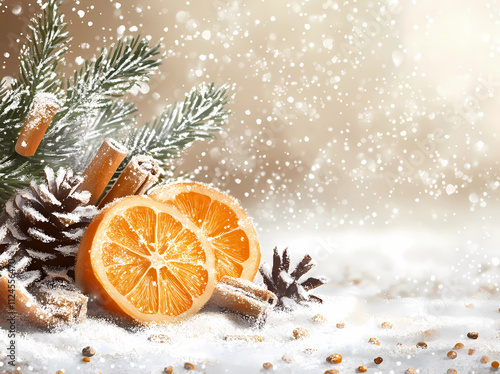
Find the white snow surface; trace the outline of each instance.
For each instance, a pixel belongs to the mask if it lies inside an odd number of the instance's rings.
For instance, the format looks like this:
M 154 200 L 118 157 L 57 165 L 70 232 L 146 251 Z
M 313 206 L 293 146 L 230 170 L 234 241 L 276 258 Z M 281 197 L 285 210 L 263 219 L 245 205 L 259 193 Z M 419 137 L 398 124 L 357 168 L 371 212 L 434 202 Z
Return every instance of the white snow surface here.
M 144 328 L 129 330 L 103 320 L 89 318 L 82 324 L 66 328 L 54 333 L 32 333 L 20 335 L 17 340 L 20 367 L 31 366 L 22 372 L 51 373 L 64 369 L 66 373 L 161 373 L 164 367 L 172 365 L 176 372 L 185 372 L 182 368 L 185 362 L 194 363 L 198 373 L 259 373 L 264 362 L 272 362 L 275 373 L 322 373 L 330 368 L 336 368 L 342 373 L 354 373 L 359 365 L 367 365 L 372 373 L 403 373 L 410 367 L 421 373 L 443 373 L 454 367 L 458 372 L 487 373 L 490 365 L 479 363 L 483 355 L 499 360 L 498 327 L 498 302 L 492 300 L 445 300 L 433 301 L 423 298 L 406 298 L 389 300 L 373 296 L 354 287 L 336 288 L 336 295 L 327 297 L 324 304 L 299 309 L 291 313 L 280 312 L 272 314 L 262 330 L 253 329 L 233 316 L 215 312 L 203 312 L 183 322 L 160 328 Z M 265 341 L 251 342 L 223 339 L 228 335 L 261 335 Z M 89 344 L 98 351 L 89 364 L 82 362 L 81 349 Z M 309 336 L 301 340 L 292 339 L 292 331 L 298 326 L 309 330 Z M 458 351 L 458 359 L 450 360 L 445 356 L 458 341 L 466 346 Z M 338 365 L 327 364 L 326 356 L 340 352 L 344 361 Z M 165 334 L 172 340 L 168 343 L 157 343 L 147 339 L 153 334 Z M 328 320 L 324 325 L 313 324 L 312 319 L 318 312 Z M 7 346 L 7 332 L 0 329 L 0 343 Z M 470 331 L 480 332 L 477 340 L 467 339 L 466 334 Z M 392 322 L 393 328 L 387 331 L 379 326 L 385 321 Z M 370 337 L 376 337 L 381 343 L 380 347 L 367 343 Z M 417 349 L 416 342 L 425 341 L 429 349 Z M 380 365 L 375 365 L 372 360 L 380 355 L 385 361 Z M 293 360 L 290 364 L 281 360 L 285 354 Z M 345 329 L 335 327 L 338 322 L 345 322 Z M 469 348 L 477 349 L 473 355 L 467 354 Z M 472 301 L 475 307 L 464 307 Z
M 500 303 L 493 288 L 488 285 L 488 276 L 496 276 L 496 268 L 483 266 L 482 276 L 473 275 L 471 282 L 463 269 L 455 274 L 451 271 L 456 245 L 462 241 L 461 237 L 437 236 L 422 232 L 406 233 L 399 231 L 395 233 L 356 233 L 318 238 L 298 232 L 287 236 L 290 244 L 291 269 L 308 252 L 319 264 L 303 277 L 327 275 L 330 283 L 311 292 L 325 299 L 323 303 L 298 308 L 291 312 L 273 312 L 262 330 L 253 327 L 234 315 L 208 310 L 180 322 L 162 327 L 129 327 L 96 316 L 95 308 L 84 323 L 61 328 L 54 332 L 17 332 L 17 360 L 24 373 L 55 373 L 58 369 L 68 373 L 161 373 L 165 367 L 172 365 L 176 373 L 184 373 L 184 362 L 191 362 L 197 369 L 194 373 L 265 373 L 262 364 L 271 361 L 275 373 L 323 373 L 332 367 L 343 373 L 355 373 L 358 366 L 367 365 L 370 373 L 403 373 L 411 367 L 418 373 L 444 373 L 452 367 L 460 373 L 490 373 L 492 360 L 500 361 Z M 82 362 L 81 349 L 89 344 L 98 351 L 89 364 Z M 264 341 L 224 340 L 226 336 L 249 336 L 260 335 Z M 325 358 L 332 353 L 342 354 L 343 362 L 338 365 L 327 364 Z M 298 327 L 307 328 L 309 336 L 301 340 L 293 339 L 293 330 Z M 446 355 L 459 341 L 465 345 L 454 361 Z M 263 262 L 269 262 L 273 255 L 265 237 L 263 243 Z M 8 340 L 6 330 L 0 330 L 0 352 L 5 352 Z M 147 338 L 161 333 L 171 340 L 167 343 L 154 342 Z M 324 325 L 314 324 L 312 320 L 319 313 L 327 319 Z M 467 339 L 467 332 L 479 332 L 478 340 Z M 487 258 L 495 252 L 492 245 L 482 253 Z M 428 349 L 418 349 L 415 344 L 421 341 L 428 343 Z M 382 329 L 381 324 L 386 321 L 392 323 L 393 329 Z M 382 343 L 378 346 L 367 342 L 372 336 Z M 385 359 L 381 365 L 375 365 L 373 359 L 379 356 Z M 479 360 L 486 355 L 491 361 L 486 365 Z M 293 360 L 289 364 L 281 359 L 285 354 Z M 345 329 L 336 328 L 337 323 L 345 323 Z M 470 348 L 477 350 L 473 355 L 467 355 Z M 419 256 L 412 255 L 418 250 Z

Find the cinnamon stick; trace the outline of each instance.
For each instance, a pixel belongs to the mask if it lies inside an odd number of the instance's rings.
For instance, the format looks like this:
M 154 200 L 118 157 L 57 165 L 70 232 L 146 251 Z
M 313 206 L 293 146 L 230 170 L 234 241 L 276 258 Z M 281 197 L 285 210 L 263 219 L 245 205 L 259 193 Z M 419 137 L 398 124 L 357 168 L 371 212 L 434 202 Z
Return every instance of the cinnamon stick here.
M 132 158 L 120 175 L 118 179 L 114 184 L 109 191 L 101 201 L 98 208 L 100 208 L 116 199 L 127 196 L 144 194 L 147 190 L 157 179 L 160 169 L 157 162 L 151 156 L 139 155 Z
M 7 272 L 3 272 L 0 276 L 0 308 L 3 312 L 2 315 L 6 317 L 1 320 L 2 325 L 8 323 L 6 318 L 14 318 L 14 321 L 18 318 L 32 326 L 39 327 L 46 327 L 53 324 L 55 325 L 56 321 L 54 317 L 48 314 L 45 310 L 40 307 L 32 295 L 18 282 L 12 283 L 12 276 L 9 276 Z
M 251 295 L 264 303 L 271 304 L 272 306 L 276 305 L 277 299 L 276 295 L 264 288 L 259 286 L 252 282 L 237 278 L 225 276 L 220 280 L 219 284 L 224 285 L 230 286 L 237 289 L 241 289 L 241 291 Z
M 19 154 L 26 157 L 33 156 L 35 153 L 47 129 L 60 107 L 55 97 L 51 94 L 46 93 L 42 93 L 36 95 L 22 128 L 15 146 L 15 151 Z
M 8 324 L 7 318 L 14 316 L 20 323 L 39 328 L 50 329 L 56 327 L 62 323 L 67 322 L 72 323 L 77 322 L 81 322 L 85 319 L 87 311 L 87 297 L 83 295 L 75 289 L 71 289 L 42 287 L 36 291 L 36 297 L 26 290 L 24 286 L 11 275 L 7 271 L 3 271 L 0 275 L 0 310 L 5 317 L 0 321 L 0 325 L 4 325 Z
M 44 305 L 44 309 L 59 322 L 80 323 L 86 318 L 87 310 L 87 297 L 75 290 L 60 288 L 41 287 L 38 291 L 36 295 L 41 305 Z
M 271 292 L 263 288 L 256 285 L 250 281 L 224 276 L 216 286 L 213 294 L 210 300 L 210 305 L 241 315 L 246 319 L 258 325 L 264 324 L 270 311 L 273 309 L 277 302 L 277 297 Z
M 82 175 L 83 181 L 77 190 L 82 191 L 88 191 L 92 194 L 89 203 L 95 205 L 99 199 L 120 164 L 128 153 L 127 149 L 119 143 L 110 138 L 106 138 L 100 147 L 95 156 Z

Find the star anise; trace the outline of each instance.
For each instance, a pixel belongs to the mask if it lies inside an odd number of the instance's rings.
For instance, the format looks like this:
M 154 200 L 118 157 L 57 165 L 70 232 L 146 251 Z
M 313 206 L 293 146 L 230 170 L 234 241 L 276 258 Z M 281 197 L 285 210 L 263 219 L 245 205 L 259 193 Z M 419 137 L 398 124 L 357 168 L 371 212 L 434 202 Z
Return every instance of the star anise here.
M 322 299 L 317 296 L 309 294 L 310 291 L 326 283 L 326 279 L 322 277 L 310 277 L 300 282 L 301 277 L 311 270 L 315 265 L 312 261 L 311 256 L 307 255 L 302 259 L 291 273 L 289 273 L 290 267 L 290 258 L 286 247 L 281 254 L 275 246 L 273 258 L 273 266 L 266 264 L 261 265 L 259 269 L 265 284 L 270 291 L 276 294 L 278 301 L 277 307 L 283 309 L 288 309 L 292 304 L 287 301 L 288 298 L 299 304 L 310 302 L 315 302 L 322 303 Z

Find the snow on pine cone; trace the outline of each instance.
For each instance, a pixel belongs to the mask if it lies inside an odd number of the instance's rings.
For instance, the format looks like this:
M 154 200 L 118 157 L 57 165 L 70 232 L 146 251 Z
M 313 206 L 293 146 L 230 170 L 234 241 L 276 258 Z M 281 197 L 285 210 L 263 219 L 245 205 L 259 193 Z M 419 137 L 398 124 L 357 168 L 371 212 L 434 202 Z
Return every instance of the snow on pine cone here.
M 323 301 L 320 297 L 310 294 L 310 291 L 328 282 L 325 277 L 310 277 L 302 281 L 302 276 L 309 272 L 315 265 L 311 257 L 307 255 L 298 263 L 294 270 L 290 272 L 290 258 L 287 247 L 280 253 L 276 246 L 273 252 L 273 266 L 263 263 L 259 269 L 264 282 L 269 291 L 273 292 L 278 298 L 277 308 L 284 310 L 292 310 L 298 304 L 303 304 L 311 302 L 323 303 Z
M 73 277 L 75 259 L 80 239 L 97 211 L 96 207 L 88 204 L 91 194 L 87 191 L 77 191 L 83 180 L 81 176 L 74 176 L 71 169 L 60 168 L 56 175 L 50 167 L 44 169 L 46 184 L 38 184 L 32 180 L 29 188 L 19 191 L 14 197 L 6 203 L 4 211 L 0 219 L 0 269 L 7 267 L 20 278 L 29 283 L 55 271 L 65 273 Z

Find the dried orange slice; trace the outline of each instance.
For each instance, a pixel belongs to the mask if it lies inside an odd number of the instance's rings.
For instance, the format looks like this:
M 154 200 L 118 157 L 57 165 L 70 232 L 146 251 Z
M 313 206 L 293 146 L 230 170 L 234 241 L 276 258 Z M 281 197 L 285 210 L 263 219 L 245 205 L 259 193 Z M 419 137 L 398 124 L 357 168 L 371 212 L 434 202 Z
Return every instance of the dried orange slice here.
M 188 217 L 199 229 L 198 235 L 208 240 L 215 256 L 215 266 L 217 281 L 226 275 L 252 281 L 257 273 L 260 262 L 260 249 L 256 233 L 252 222 L 238 202 L 233 198 L 212 187 L 198 183 L 177 183 L 157 187 L 148 194 L 152 199 L 173 205 Z
M 200 310 L 211 296 L 215 284 L 214 257 L 207 241 L 196 235 L 197 227 L 183 214 L 173 207 L 143 196 L 131 196 L 123 199 L 103 210 L 91 223 L 80 243 L 75 270 L 77 283 L 87 292 L 98 296 L 107 309 L 142 322 L 168 322 L 193 314 Z

